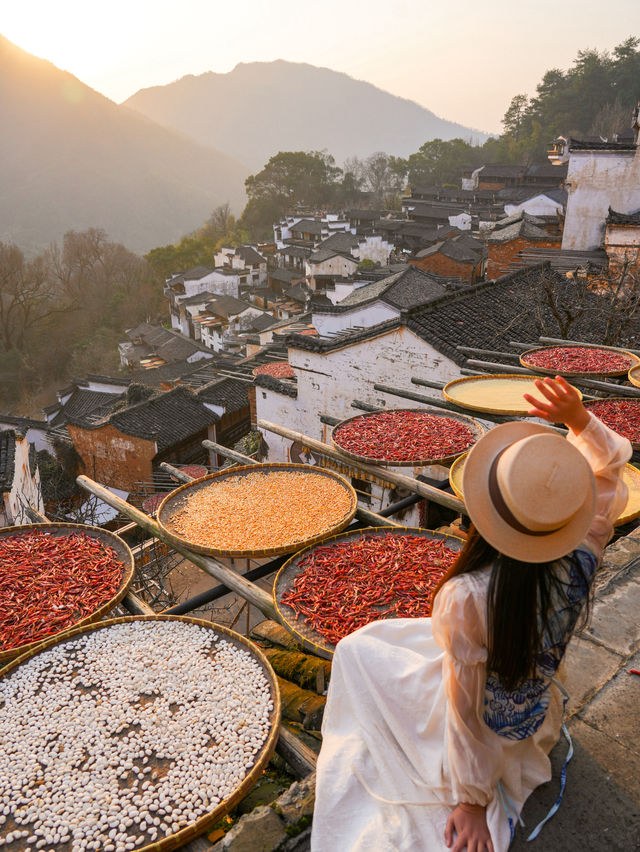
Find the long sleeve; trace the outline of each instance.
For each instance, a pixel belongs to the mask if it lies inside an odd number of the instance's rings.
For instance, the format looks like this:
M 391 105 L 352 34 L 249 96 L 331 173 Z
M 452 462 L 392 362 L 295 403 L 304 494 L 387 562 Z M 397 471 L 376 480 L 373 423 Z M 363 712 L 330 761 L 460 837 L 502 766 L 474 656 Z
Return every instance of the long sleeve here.
M 568 439 L 584 456 L 590 465 L 594 473 L 597 491 L 596 513 L 584 543 L 599 559 L 613 532 L 613 523 L 625 506 L 628 490 L 622 479 L 623 468 L 631 456 L 632 451 L 630 442 L 609 428 L 591 413 L 589 423 L 579 435 L 569 431 Z
M 503 751 L 497 737 L 483 721 L 482 714 L 486 676 L 487 645 L 486 630 L 486 576 L 482 579 L 474 575 L 464 575 L 445 584 L 436 597 L 432 617 L 433 636 L 438 644 L 445 652 L 443 663 L 443 684 L 447 702 L 446 737 L 447 755 L 453 794 L 455 801 L 486 805 L 492 798 L 503 767 Z

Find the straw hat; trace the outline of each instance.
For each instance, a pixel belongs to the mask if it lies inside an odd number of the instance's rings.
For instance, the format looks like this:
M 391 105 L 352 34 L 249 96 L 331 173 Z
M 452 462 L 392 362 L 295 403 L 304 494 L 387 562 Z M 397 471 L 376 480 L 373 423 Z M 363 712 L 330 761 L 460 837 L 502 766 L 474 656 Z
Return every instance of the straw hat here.
M 501 553 L 522 561 L 538 563 L 554 560 L 571 552 L 585 537 L 595 513 L 596 491 L 593 473 L 584 456 L 562 436 L 546 427 L 522 421 L 515 421 L 492 428 L 472 448 L 464 465 L 463 484 L 464 500 L 469 517 L 484 539 Z

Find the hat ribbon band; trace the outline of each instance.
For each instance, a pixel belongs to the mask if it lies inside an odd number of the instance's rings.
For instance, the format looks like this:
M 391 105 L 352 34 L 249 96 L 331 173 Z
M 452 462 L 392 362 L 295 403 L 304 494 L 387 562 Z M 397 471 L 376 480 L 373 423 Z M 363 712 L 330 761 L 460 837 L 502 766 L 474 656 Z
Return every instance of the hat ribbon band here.
M 499 460 L 508 447 L 504 447 L 496 456 L 490 468 L 488 477 L 489 495 L 498 514 L 508 525 L 518 532 L 531 536 L 541 537 L 553 534 L 563 527 L 564 524 L 552 530 L 540 531 L 535 531 L 528 528 L 521 524 L 513 514 L 505 502 L 500 489 L 497 478 L 497 466 Z

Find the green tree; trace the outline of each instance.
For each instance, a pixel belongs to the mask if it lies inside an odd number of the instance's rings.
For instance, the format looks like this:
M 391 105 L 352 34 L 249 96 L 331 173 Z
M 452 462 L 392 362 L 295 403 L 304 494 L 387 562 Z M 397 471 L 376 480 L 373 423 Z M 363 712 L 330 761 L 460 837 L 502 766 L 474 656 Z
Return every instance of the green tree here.
M 334 158 L 325 151 L 298 152 L 280 152 L 272 157 L 259 173 L 249 176 L 245 182 L 248 200 L 241 219 L 241 226 L 247 229 L 253 236 L 264 236 L 270 233 L 273 223 L 296 204 L 309 205 L 320 205 L 329 203 L 335 198 L 342 172 L 335 164 Z
M 529 100 L 526 94 L 518 94 L 513 97 L 502 121 L 505 135 L 513 137 L 516 141 L 520 139 L 524 129 L 529 105 Z

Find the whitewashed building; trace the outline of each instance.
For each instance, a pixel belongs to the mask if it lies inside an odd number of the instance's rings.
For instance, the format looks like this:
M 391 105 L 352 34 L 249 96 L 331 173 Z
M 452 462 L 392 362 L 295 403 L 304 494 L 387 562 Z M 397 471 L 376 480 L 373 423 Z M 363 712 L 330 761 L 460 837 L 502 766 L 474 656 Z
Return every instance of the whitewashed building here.
M 640 155 L 634 141 L 583 141 L 559 136 L 549 157 L 552 163 L 568 163 L 566 186 L 568 197 L 562 244 L 562 250 L 591 251 L 602 246 L 605 234 L 605 226 L 609 208 L 623 214 L 630 214 L 640 209 Z
M 11 429 L 6 429 L 0 432 L 0 526 L 9 526 L 32 523 L 26 512 L 27 507 L 32 507 L 41 513 L 45 512 L 40 485 L 40 476 L 35 455 L 36 449 L 21 432 Z

